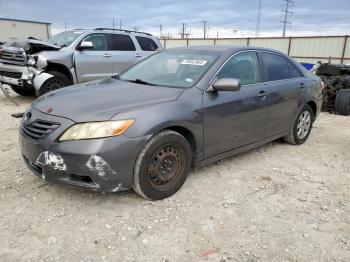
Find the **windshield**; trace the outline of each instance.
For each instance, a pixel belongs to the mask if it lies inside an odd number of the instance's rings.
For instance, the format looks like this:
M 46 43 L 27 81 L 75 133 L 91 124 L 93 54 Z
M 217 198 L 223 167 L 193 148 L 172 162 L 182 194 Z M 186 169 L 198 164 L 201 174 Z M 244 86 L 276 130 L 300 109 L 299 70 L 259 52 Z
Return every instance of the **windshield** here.
M 193 86 L 211 66 L 215 62 L 218 57 L 216 53 L 197 50 L 172 50 L 159 53 L 152 56 L 130 68 L 130 69 L 119 75 L 119 80 L 129 81 L 144 84 L 156 85 L 172 87 L 180 87 L 185 88 Z
M 48 42 L 54 45 L 57 45 L 62 47 L 66 47 L 72 44 L 83 32 L 71 31 L 67 32 L 63 32 L 56 35 L 49 39 Z

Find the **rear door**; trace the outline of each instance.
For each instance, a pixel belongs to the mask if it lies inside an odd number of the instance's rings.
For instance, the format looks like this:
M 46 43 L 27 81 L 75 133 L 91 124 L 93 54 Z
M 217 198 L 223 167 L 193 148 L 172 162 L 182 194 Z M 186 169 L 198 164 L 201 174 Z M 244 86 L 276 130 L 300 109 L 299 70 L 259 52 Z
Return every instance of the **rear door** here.
M 270 105 L 268 111 L 268 116 L 266 136 L 269 137 L 282 133 L 290 129 L 295 117 L 298 112 L 300 106 L 303 90 L 306 84 L 302 74 L 292 63 L 283 56 L 279 54 L 271 52 L 260 52 L 260 53 L 264 67 L 264 78 L 268 95 L 268 101 Z
M 140 47 L 140 51 L 136 54 L 138 62 L 139 61 L 153 54 L 157 51 L 161 49 L 158 45 L 152 38 L 144 36 L 135 36 L 135 38 L 137 42 Z
M 203 111 L 205 158 L 209 157 L 265 139 L 266 126 L 268 105 L 265 94 L 265 86 L 262 81 L 259 63 L 257 55 L 255 51 L 246 51 L 237 54 L 230 58 L 218 73 L 217 79 L 224 78 L 235 78 L 240 79 L 242 85 L 241 90 L 234 92 L 227 91 L 207 92 L 203 93 Z
M 107 35 L 103 33 L 93 33 L 95 34 L 90 34 L 84 37 L 80 43 L 83 41 L 87 41 L 92 42 L 94 48 L 85 50 L 74 50 L 74 58 L 75 66 L 78 82 L 84 82 L 101 78 L 110 76 L 113 74 L 112 71 L 113 65 L 110 52 L 108 50 L 107 39 Z
M 125 34 L 109 34 L 109 48 L 111 52 L 113 67 L 113 73 L 116 74 L 123 72 L 137 62 L 137 54 L 135 45 L 132 39 L 129 35 Z

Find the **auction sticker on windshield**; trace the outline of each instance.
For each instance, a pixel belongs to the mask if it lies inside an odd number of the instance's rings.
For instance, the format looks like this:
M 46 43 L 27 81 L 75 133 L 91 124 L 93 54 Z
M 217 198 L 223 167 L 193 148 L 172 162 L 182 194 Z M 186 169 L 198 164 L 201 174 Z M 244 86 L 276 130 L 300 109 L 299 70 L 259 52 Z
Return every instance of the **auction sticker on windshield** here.
M 181 64 L 184 65 L 196 65 L 203 66 L 209 61 L 203 60 L 198 60 L 186 59 L 182 61 Z

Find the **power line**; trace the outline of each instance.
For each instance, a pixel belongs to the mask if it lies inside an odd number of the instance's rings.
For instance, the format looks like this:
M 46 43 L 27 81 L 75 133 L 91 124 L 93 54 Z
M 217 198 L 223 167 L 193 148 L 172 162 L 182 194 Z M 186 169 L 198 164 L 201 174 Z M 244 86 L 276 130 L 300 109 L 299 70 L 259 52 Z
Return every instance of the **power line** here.
M 294 5 L 294 1 L 290 0 L 284 0 L 286 3 L 285 10 L 282 10 L 283 13 L 284 11 L 284 21 L 280 21 L 283 23 L 283 32 L 282 36 L 285 37 L 286 33 L 286 30 L 287 24 L 291 24 L 291 23 L 288 19 L 292 14 L 293 13 L 289 11 L 291 7 L 295 6 Z
M 256 31 L 256 37 L 259 37 L 260 31 L 261 14 L 262 2 L 262 0 L 257 0 L 259 1 L 258 10 L 257 20 Z

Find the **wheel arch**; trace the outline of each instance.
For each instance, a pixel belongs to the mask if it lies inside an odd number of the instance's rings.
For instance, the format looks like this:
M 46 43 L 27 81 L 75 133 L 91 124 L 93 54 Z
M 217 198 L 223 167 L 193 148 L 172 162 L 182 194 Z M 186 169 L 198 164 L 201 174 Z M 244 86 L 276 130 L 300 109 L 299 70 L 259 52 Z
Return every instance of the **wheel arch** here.
M 170 130 L 178 133 L 185 137 L 185 138 L 188 142 L 190 145 L 192 153 L 192 161 L 191 165 L 193 169 L 196 165 L 198 158 L 198 144 L 194 134 L 191 130 L 183 126 L 177 125 L 172 125 L 170 126 L 164 127 L 163 129 L 158 132 L 157 133 L 161 132 L 165 130 Z
M 315 119 L 317 115 L 317 104 L 313 101 L 311 100 L 306 103 L 306 104 L 310 106 L 313 112 L 314 116 Z
M 50 62 L 48 60 L 47 66 L 45 70 L 45 71 L 49 72 L 50 71 L 56 71 L 61 73 L 67 76 L 70 80 L 73 85 L 74 82 L 73 77 L 69 69 L 64 65 L 58 63 Z

